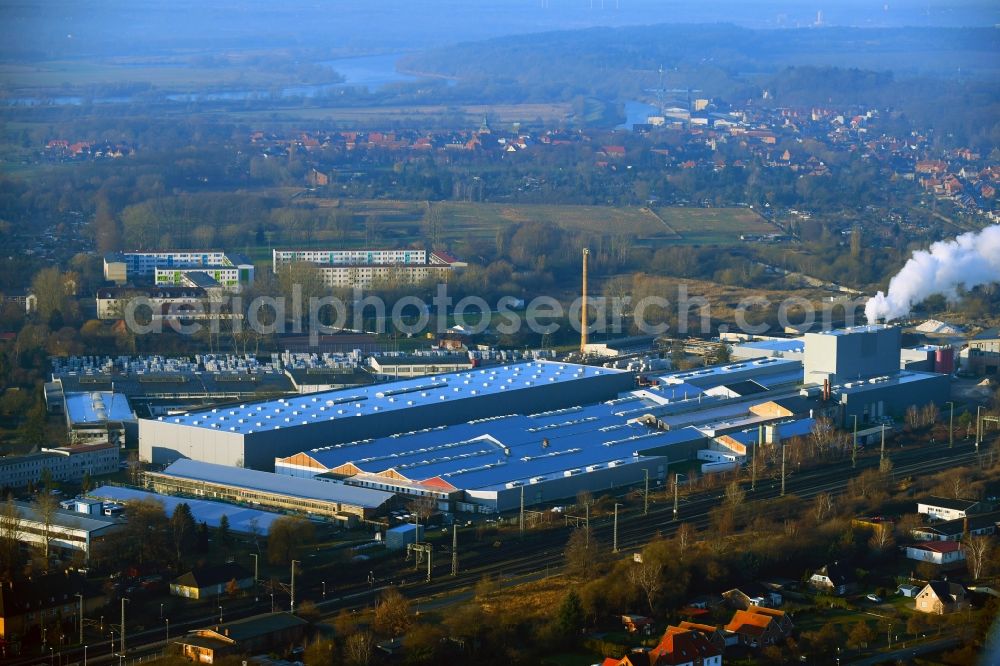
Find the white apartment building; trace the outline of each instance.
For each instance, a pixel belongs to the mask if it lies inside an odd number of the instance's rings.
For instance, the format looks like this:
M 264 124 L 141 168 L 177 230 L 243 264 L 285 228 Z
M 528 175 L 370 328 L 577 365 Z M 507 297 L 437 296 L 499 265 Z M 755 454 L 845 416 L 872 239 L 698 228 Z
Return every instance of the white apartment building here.
M 273 272 L 277 273 L 282 266 L 294 263 L 310 263 L 320 265 L 346 266 L 393 265 L 422 265 L 427 263 L 427 254 L 425 250 L 407 249 L 391 250 L 387 249 L 329 250 L 280 250 L 274 249 L 272 261 Z
M 415 265 L 370 265 L 330 266 L 322 265 L 317 267 L 326 288 L 369 288 L 381 286 L 395 286 L 409 284 L 417 284 L 427 281 L 443 282 L 448 280 L 452 270 L 450 266 L 419 264 Z
M 8 456 L 0 458 L 0 488 L 24 488 L 30 483 L 38 483 L 42 477 L 43 471 L 47 469 L 53 481 L 80 481 L 86 472 L 93 476 L 115 473 L 119 467 L 119 447 L 112 444 L 102 443 L 69 447 L 45 448 L 39 453 L 20 456 Z
M 109 254 L 104 257 L 104 279 L 122 284 L 137 277 L 153 277 L 157 285 L 169 285 L 180 284 L 182 273 L 189 271 L 205 271 L 222 285 L 236 287 L 242 283 L 253 283 L 254 266 L 248 258 L 241 255 L 229 255 L 219 250 L 177 250 L 175 251 L 141 252 L 122 252 Z

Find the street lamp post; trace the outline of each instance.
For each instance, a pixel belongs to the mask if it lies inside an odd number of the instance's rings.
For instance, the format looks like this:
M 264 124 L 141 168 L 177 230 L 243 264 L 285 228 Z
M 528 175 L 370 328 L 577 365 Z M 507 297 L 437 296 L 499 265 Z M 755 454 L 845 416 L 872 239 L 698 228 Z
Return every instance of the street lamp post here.
M 326 597 L 326 580 L 322 581 L 322 596 L 325 600 Z
M 223 621 L 223 607 L 224 606 L 220 605 L 218 606 L 219 612 L 219 619 L 220 625 Z
M 163 619 L 163 617 L 164 603 L 160 603 L 160 619 Z
M 290 612 L 294 613 L 295 607 L 295 570 L 296 564 L 301 564 L 301 562 L 297 560 L 291 560 L 291 575 L 290 598 Z
M 166 640 L 169 641 L 169 618 L 165 618 L 166 634 Z
M 84 649 L 83 666 L 87 666 L 87 650 L 88 646 L 84 644 Z
M 270 593 L 271 601 L 271 612 L 274 613 L 274 593 Z

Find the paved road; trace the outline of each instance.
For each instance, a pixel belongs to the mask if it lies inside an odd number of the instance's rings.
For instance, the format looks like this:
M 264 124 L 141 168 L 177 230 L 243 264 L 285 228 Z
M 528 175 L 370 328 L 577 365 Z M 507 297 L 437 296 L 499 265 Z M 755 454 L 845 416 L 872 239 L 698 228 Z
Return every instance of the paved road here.
M 853 661 L 844 661 L 844 663 L 859 666 L 875 666 L 879 664 L 900 660 L 904 661 L 920 655 L 938 652 L 958 646 L 961 642 L 960 638 L 950 637 L 916 645 Z

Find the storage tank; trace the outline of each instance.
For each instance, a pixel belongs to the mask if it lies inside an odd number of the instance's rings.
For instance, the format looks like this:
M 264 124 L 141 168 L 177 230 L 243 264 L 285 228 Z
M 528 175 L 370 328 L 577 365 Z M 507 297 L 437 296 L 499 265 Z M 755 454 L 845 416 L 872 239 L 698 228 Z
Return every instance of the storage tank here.
M 952 374 L 954 371 L 954 348 L 949 346 L 938 349 L 935 353 L 934 364 L 934 371 L 938 373 L 947 374 Z

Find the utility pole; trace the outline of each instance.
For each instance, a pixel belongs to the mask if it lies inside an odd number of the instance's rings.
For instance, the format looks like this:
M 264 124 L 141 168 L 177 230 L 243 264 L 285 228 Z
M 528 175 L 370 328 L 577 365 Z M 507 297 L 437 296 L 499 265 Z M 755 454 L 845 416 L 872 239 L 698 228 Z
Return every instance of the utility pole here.
M 852 415 L 853 419 L 853 433 L 852 456 L 852 468 L 856 468 L 857 446 L 857 414 Z
M 781 447 L 781 489 L 780 496 L 784 497 L 786 486 L 786 447 L 783 440 L 782 442 Z
M 975 451 L 978 456 L 980 444 L 983 438 L 983 426 L 981 416 L 982 407 L 977 405 L 976 422 L 976 430 Z
M 79 600 L 79 613 L 78 617 L 79 627 L 79 640 L 80 644 L 83 644 L 83 630 L 84 614 L 83 595 L 80 593 L 76 593 L 75 595 Z
M 618 509 L 621 505 L 618 503 L 614 503 L 614 512 L 613 535 L 613 552 L 619 552 L 618 545 Z
M 294 614 L 295 608 L 295 565 L 301 562 L 297 560 L 291 560 L 291 574 L 290 597 L 290 612 Z
M 755 492 L 756 484 L 756 457 L 757 449 L 759 446 L 763 436 L 763 426 L 761 423 L 758 427 L 758 437 L 756 442 L 751 441 L 752 451 L 751 474 L 752 472 L 751 486 L 751 490 Z
M 885 459 L 885 434 L 886 426 L 883 422 L 881 432 L 880 460 L 880 462 Z
M 678 516 L 678 505 L 679 501 L 678 490 L 678 485 L 679 481 L 678 478 L 679 474 L 675 473 L 674 486 L 673 518 L 673 521 L 677 522 Z
M 525 527 L 524 520 L 524 486 L 522 485 L 520 489 L 520 502 L 519 523 L 520 537 L 523 541 L 524 535 L 524 531 Z
M 953 448 L 954 441 L 953 434 L 954 407 L 954 401 L 949 401 L 946 403 L 950 406 L 949 429 L 949 448 Z
M 649 472 L 648 468 L 643 468 L 644 476 L 644 515 L 648 515 L 649 501 Z
M 124 597 L 121 600 L 121 610 L 120 653 L 124 656 L 126 648 L 126 629 L 125 608 L 125 604 L 130 600 Z
M 588 501 L 585 506 L 586 510 L 586 525 L 585 523 L 586 531 L 586 547 L 589 551 L 590 539 L 589 519 L 590 513 L 590 502 Z
M 255 586 L 258 579 L 258 553 L 250 553 L 249 555 L 254 558 L 254 578 Z
M 453 523 L 452 546 L 452 558 L 451 575 L 456 577 L 458 572 L 457 529 L 457 523 Z
M 679 487 L 679 476 L 686 476 L 685 474 L 675 473 L 674 488 L 673 520 L 675 523 L 678 519 L 679 505 L 679 495 L 678 491 Z

